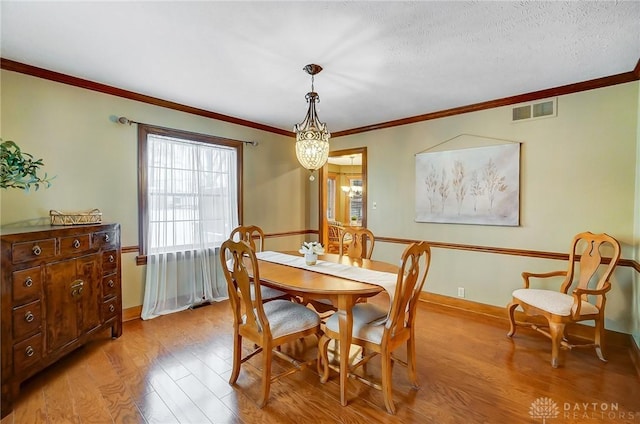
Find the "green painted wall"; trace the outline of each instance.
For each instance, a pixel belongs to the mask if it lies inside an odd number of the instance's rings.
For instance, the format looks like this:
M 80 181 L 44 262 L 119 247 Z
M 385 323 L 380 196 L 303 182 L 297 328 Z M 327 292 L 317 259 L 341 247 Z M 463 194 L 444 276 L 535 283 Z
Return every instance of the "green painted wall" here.
M 137 126 L 115 124 L 109 116 L 125 116 L 135 121 L 240 140 L 254 140 L 259 142 L 258 147 L 244 146 L 243 182 L 244 188 L 244 222 L 260 225 L 268 234 L 308 229 L 308 176 L 298 165 L 294 150 L 295 139 L 188 114 L 7 71 L 1 71 L 1 138 L 15 140 L 25 151 L 45 160 L 45 171 L 56 176 L 51 188 L 27 193 L 18 190 L 0 191 L 0 223 L 4 226 L 38 221 L 48 222 L 49 210 L 80 211 L 96 208 L 102 210 L 104 222 L 119 222 L 122 226 L 122 246 L 138 246 L 137 173 Z M 123 308 L 141 305 L 144 291 L 144 266 L 135 266 L 135 253 L 123 254 Z M 297 249 L 303 237 L 294 236 L 267 240 L 267 247 L 275 249 Z
M 581 231 L 606 232 L 618 239 L 623 247 L 623 258 L 638 259 L 638 206 L 634 202 L 639 196 L 636 172 L 638 164 L 638 81 L 559 97 L 556 117 L 511 123 L 511 107 L 502 107 L 339 138 L 333 141 L 332 150 L 366 146 L 368 154 L 368 226 L 375 235 L 475 245 L 567 253 L 573 235 Z M 415 155 L 462 134 L 521 142 L 521 180 L 520 227 L 425 223 L 415 223 Z M 547 271 L 565 269 L 566 263 L 557 261 L 436 248 L 425 290 L 456 298 L 458 287 L 465 287 L 466 299 L 502 307 L 510 301 L 512 291 L 522 285 L 521 271 Z M 615 274 L 606 312 L 607 328 L 628 333 L 638 329 L 638 278 L 630 267 L 619 267 Z M 397 262 L 404 246 L 390 243 L 376 243 L 374 258 Z M 372 209 L 372 202 L 377 202 L 377 209 Z M 439 149 L 447 148 L 450 144 L 442 144 Z
M 558 117 L 511 124 L 509 106 L 333 139 L 332 150 L 368 146 L 368 226 L 376 235 L 496 247 L 565 252 L 573 235 L 581 231 L 607 232 L 620 240 L 625 258 L 640 260 L 640 177 L 636 172 L 640 162 L 639 83 L 635 82 L 558 97 Z M 49 209 L 70 210 L 101 209 L 106 221 L 121 222 L 123 246 L 137 246 L 137 127 L 114 124 L 109 116 L 126 116 L 135 121 L 242 140 L 258 140 L 259 146 L 244 148 L 244 221 L 262 226 L 268 234 L 318 228 L 318 187 L 296 163 L 294 139 L 10 72 L 1 71 L 1 138 L 17 141 L 25 151 L 44 158 L 47 172 L 57 175 L 52 188 L 28 193 L 17 191 L 0 191 L 0 224 L 9 226 L 24 221 L 48 220 Z M 496 138 L 521 142 L 521 225 L 517 227 L 420 223 L 414 222 L 415 154 L 462 134 Z M 426 291 L 456 297 L 457 287 L 466 288 L 466 299 L 503 307 L 510 299 L 510 292 L 521 285 L 520 272 L 562 269 L 566 264 L 558 261 L 440 249 L 435 249 Z M 638 276 L 629 268 L 621 266 L 615 275 L 607 307 L 607 328 L 633 334 L 640 345 Z M 123 308 L 141 305 L 143 291 L 144 267 L 135 266 L 135 253 L 123 255 Z M 396 262 L 405 246 L 388 243 L 377 243 L 373 258 Z M 303 236 L 268 239 L 268 249 L 297 249 Z

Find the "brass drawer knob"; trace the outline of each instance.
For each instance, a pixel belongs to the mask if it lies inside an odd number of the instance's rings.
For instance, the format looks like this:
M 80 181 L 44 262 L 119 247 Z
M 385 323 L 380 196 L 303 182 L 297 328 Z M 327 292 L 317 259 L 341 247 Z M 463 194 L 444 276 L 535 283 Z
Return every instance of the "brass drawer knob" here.
M 32 251 L 34 255 L 38 256 L 42 253 L 42 249 L 38 245 L 34 245 L 36 246 L 33 246 Z
M 24 282 L 24 286 L 28 288 L 33 286 L 33 281 L 31 277 L 27 277 L 27 278 Z
M 27 357 L 30 357 L 34 355 L 35 353 L 35 351 L 32 346 L 28 346 L 25 350 L 25 353 Z
M 75 239 L 73 242 L 73 246 L 75 249 L 79 248 L 81 243 L 80 242 L 78 239 Z
M 109 280 L 108 282 L 108 286 L 112 288 L 116 285 L 115 284 L 113 280 Z
M 110 312 L 114 312 L 115 310 L 115 306 L 113 305 L 109 305 L 109 310 Z
M 108 234 L 105 234 L 104 239 L 105 242 L 109 242 L 110 240 L 110 238 Z
M 109 262 L 111 263 L 115 262 L 115 257 L 113 255 L 109 255 Z
M 26 322 L 30 323 L 34 321 L 35 318 L 32 312 L 31 311 L 27 311 L 24 318 Z

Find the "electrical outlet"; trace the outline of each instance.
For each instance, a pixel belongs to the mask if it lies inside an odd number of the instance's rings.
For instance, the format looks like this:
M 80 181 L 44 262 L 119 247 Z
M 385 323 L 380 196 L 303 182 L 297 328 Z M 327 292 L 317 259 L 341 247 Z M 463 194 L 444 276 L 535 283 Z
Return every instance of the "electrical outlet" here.
M 377 202 L 374 201 L 372 204 L 372 209 L 377 209 Z
M 462 287 L 458 287 L 458 297 L 464 298 L 465 296 L 465 289 Z

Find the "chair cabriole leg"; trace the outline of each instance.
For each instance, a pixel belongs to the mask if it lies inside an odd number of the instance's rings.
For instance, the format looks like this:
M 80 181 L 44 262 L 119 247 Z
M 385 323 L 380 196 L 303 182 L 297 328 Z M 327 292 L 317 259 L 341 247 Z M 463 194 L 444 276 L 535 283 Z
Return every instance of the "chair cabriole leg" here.
M 241 363 L 242 359 L 241 357 L 242 351 L 242 338 L 236 330 L 234 335 L 233 358 L 233 366 L 231 375 L 229 381 L 229 383 L 233 385 L 237 380 L 239 376 Z
M 420 388 L 419 387 L 417 376 L 416 365 L 416 352 L 415 339 L 413 335 L 407 340 L 407 363 L 408 377 L 414 389 Z
M 321 383 L 327 383 L 329 375 L 328 350 L 328 345 L 331 340 L 332 339 L 324 335 L 320 337 L 318 345 L 318 372 L 321 378 L 320 379 Z
M 507 334 L 508 337 L 513 337 L 516 331 L 515 313 L 515 309 L 520 305 L 516 302 L 512 301 L 507 307 L 510 324 L 510 329 L 508 333 Z
M 603 350 L 603 345 L 602 345 L 604 337 L 604 324 L 602 320 L 595 320 L 595 333 L 594 340 L 596 353 L 599 359 L 604 362 L 608 362 L 604 355 Z
M 269 343 L 269 345 L 264 346 L 262 354 L 262 365 L 263 369 L 262 376 L 262 389 L 261 398 L 258 405 L 261 408 L 266 404 L 269 396 L 271 380 L 271 368 L 272 354 L 272 347 Z
M 396 411 L 392 396 L 392 363 L 391 352 L 385 349 L 381 353 L 382 388 L 382 392 L 385 405 L 387 410 L 389 414 L 395 415 Z
M 560 357 L 561 353 L 560 351 L 562 340 L 564 335 L 564 331 L 565 323 L 549 322 L 549 327 L 552 343 L 552 352 L 551 365 L 555 368 L 559 367 L 562 361 Z

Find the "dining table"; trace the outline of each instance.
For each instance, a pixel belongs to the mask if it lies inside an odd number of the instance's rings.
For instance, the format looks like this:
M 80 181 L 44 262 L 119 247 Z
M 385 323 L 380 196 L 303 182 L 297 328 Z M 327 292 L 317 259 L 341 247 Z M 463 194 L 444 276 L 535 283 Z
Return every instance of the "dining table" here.
M 393 264 L 375 260 L 356 258 L 335 254 L 319 254 L 317 263 L 313 265 L 306 265 L 302 256 L 296 252 L 257 252 L 260 280 L 260 284 L 280 290 L 295 296 L 313 299 L 328 299 L 337 309 L 339 324 L 339 351 L 340 355 L 339 370 L 340 401 L 342 406 L 347 406 L 347 383 L 349 372 L 348 360 L 352 337 L 353 315 L 353 306 L 359 301 L 379 294 L 386 290 L 392 297 L 399 267 Z

